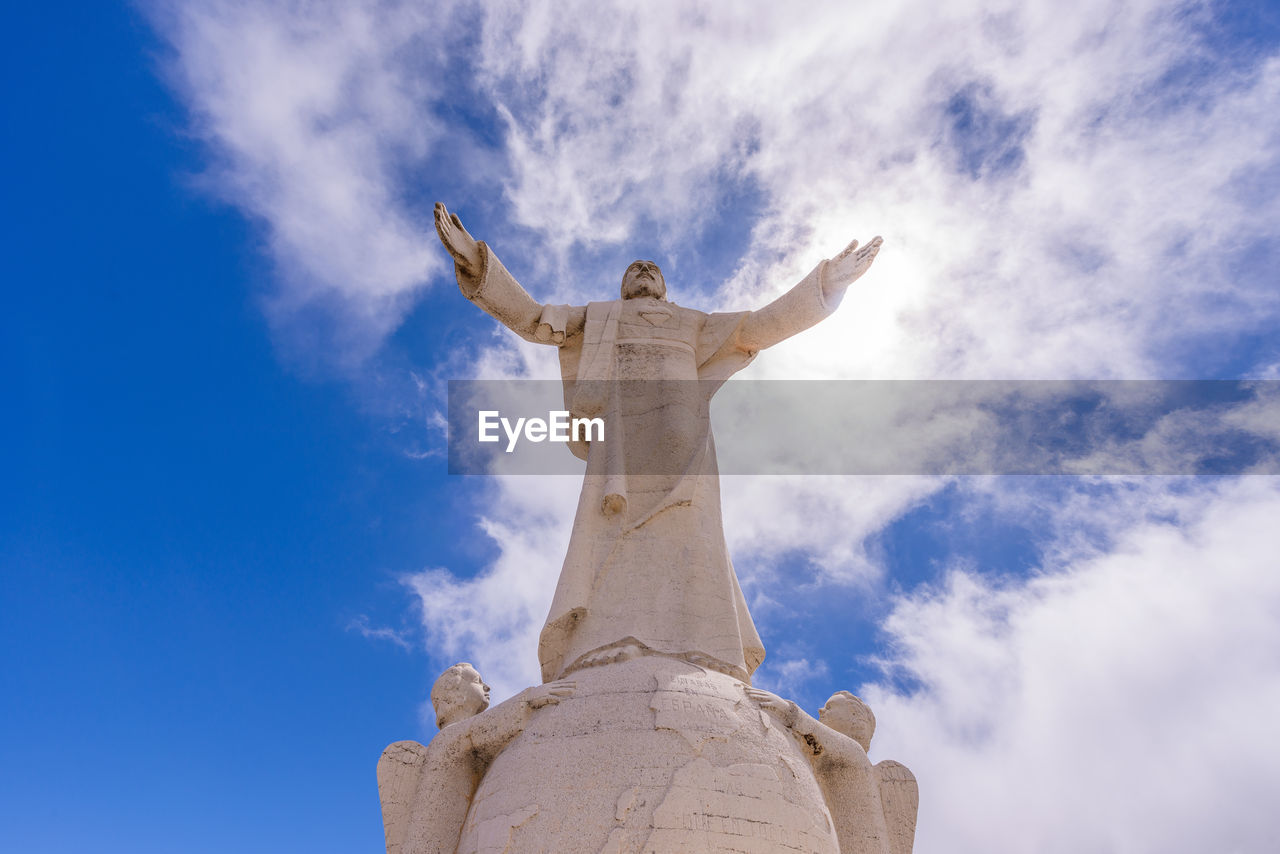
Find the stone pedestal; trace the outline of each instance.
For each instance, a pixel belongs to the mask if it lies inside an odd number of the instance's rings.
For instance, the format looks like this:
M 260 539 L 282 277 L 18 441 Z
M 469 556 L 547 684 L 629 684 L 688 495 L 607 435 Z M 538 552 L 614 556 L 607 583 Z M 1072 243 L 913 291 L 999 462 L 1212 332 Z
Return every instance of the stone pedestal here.
M 582 670 L 567 677 L 577 683 L 571 697 L 535 711 L 524 729 L 491 764 L 478 787 L 460 838 L 458 854 L 497 854 L 503 852 L 562 854 L 652 854 L 682 852 L 733 852 L 838 854 L 839 849 L 829 812 L 801 745 L 745 695 L 742 681 L 668 657 L 646 656 Z

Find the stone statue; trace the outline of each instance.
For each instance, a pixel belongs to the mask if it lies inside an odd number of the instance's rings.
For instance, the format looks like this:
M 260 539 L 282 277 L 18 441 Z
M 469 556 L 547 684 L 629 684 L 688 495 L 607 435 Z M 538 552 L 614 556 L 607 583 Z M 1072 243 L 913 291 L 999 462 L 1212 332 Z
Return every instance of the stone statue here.
M 855 240 L 834 258 L 823 262 L 787 293 L 758 311 L 709 314 L 669 302 L 662 270 L 652 261 L 636 261 L 624 271 L 620 299 L 577 306 L 539 304 L 516 282 L 487 245 L 472 238 L 458 218 L 437 203 L 434 218 L 440 239 L 455 261 L 456 280 L 465 296 L 527 341 L 558 346 L 566 407 L 574 417 L 604 417 L 605 440 L 570 444 L 588 464 L 570 543 L 538 649 L 544 682 L 586 667 L 612 663 L 636 654 L 678 658 L 748 683 L 765 654 L 728 556 L 723 531 L 715 450 L 709 422 L 709 399 L 728 377 L 748 365 L 758 352 L 812 326 L 834 311 L 848 286 L 868 269 L 882 244 L 878 237 L 861 249 Z
M 432 687 L 431 698 L 440 730 L 427 746 L 413 741 L 399 741 L 386 748 L 378 764 L 377 774 L 388 854 L 453 854 L 476 789 L 490 763 L 509 742 L 522 732 L 531 713 L 573 694 L 573 682 L 554 682 L 529 689 L 489 710 L 489 688 L 471 664 L 461 662 L 447 669 Z
M 680 852 L 838 854 L 910 854 L 917 796 L 913 777 L 895 762 L 872 766 L 866 755 L 874 719 L 851 694 L 833 696 L 816 722 L 793 705 L 749 686 L 765 654 L 726 551 L 709 408 L 715 391 L 762 350 L 815 324 L 835 310 L 846 288 L 869 268 L 882 242 L 856 243 L 818 266 L 790 291 L 758 311 L 710 314 L 671 303 L 661 269 L 651 261 L 636 261 L 624 272 L 619 299 L 578 306 L 540 304 L 515 281 L 488 246 L 473 239 L 456 216 L 437 204 L 434 219 L 464 295 L 527 341 L 558 347 L 565 406 L 573 418 L 602 419 L 604 434 L 569 443 L 587 467 L 570 543 L 538 649 L 543 683 L 488 711 L 487 687 L 469 664 L 451 667 L 431 691 L 441 730 L 428 746 L 402 741 L 387 749 L 377 771 L 389 854 L 676 854 Z
M 876 721 L 869 707 L 847 690 L 832 695 L 814 720 L 794 703 L 758 689 L 748 688 L 745 692 L 803 742 L 834 820 L 841 854 L 910 854 L 913 847 L 919 796 L 915 776 L 901 763 L 887 759 L 873 766 L 867 756 Z

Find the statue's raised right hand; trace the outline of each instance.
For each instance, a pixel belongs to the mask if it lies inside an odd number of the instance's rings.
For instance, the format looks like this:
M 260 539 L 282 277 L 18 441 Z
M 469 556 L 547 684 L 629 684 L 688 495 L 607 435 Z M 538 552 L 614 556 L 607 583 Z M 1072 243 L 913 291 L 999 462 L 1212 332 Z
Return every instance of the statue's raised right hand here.
M 437 202 L 434 207 L 434 217 L 437 233 L 443 244 L 463 273 L 468 276 L 476 276 L 481 268 L 481 252 L 478 242 L 468 233 L 456 214 L 450 214 L 442 203 Z
M 794 702 L 784 699 L 764 690 L 746 686 L 744 690 L 746 695 L 757 703 L 760 708 L 770 713 L 788 728 L 795 727 L 798 715 L 798 708 Z

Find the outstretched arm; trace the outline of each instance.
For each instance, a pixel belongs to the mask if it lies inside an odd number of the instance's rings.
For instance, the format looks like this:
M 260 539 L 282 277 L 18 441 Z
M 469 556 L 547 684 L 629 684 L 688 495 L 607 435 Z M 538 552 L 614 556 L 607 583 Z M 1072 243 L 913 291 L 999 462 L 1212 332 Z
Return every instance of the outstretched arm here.
M 475 240 L 465 228 L 456 214 L 451 214 L 442 203 L 436 203 L 434 213 L 435 226 L 440 240 L 454 261 L 456 278 L 463 295 L 526 340 L 537 343 L 562 344 L 566 338 L 581 330 L 585 322 L 585 309 L 565 306 L 544 306 L 532 298 L 516 281 L 484 242 Z
M 807 714 L 794 703 L 760 689 L 748 688 L 745 693 L 807 745 L 815 775 L 827 801 L 842 854 L 891 854 L 889 840 L 874 771 L 861 745 L 849 737 L 828 727 Z
M 828 261 L 822 286 L 824 298 L 831 302 L 838 303 L 845 290 L 868 270 L 878 253 L 883 242 L 882 238 L 877 236 L 868 244 L 859 249 L 859 241 L 855 239 L 840 253 Z
M 827 729 L 824 725 L 804 712 L 795 702 L 781 698 L 767 691 L 750 687 L 745 689 L 745 693 L 774 718 L 785 728 L 807 743 L 814 756 L 823 753 L 826 748 L 823 742 L 827 739 L 822 731 Z
M 846 289 L 869 269 L 882 244 L 882 239 L 878 236 L 860 250 L 856 239 L 834 258 L 823 261 L 798 284 L 785 294 L 763 308 L 746 316 L 738 331 L 735 342 L 737 348 L 751 355 L 811 327 L 831 314 L 839 304 Z
M 468 233 L 456 214 L 450 214 L 443 203 L 437 202 L 434 207 L 434 217 L 436 230 L 443 245 L 453 258 L 459 272 L 471 277 L 477 276 L 481 272 L 482 251 L 478 242 Z
M 490 761 L 516 736 L 522 732 L 531 713 L 548 705 L 553 705 L 572 695 L 576 684 L 572 681 L 558 681 L 531 687 L 498 705 L 464 722 L 469 726 L 469 737 L 472 753 L 486 762 Z

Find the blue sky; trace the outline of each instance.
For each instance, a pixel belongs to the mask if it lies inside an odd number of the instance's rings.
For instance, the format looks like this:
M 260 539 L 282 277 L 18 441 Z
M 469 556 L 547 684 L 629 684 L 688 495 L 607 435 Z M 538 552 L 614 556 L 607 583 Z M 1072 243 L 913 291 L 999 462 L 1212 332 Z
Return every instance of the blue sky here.
M 433 201 L 448 202 L 538 298 L 552 303 L 607 298 L 630 259 L 658 259 L 677 301 L 710 309 L 761 305 L 854 237 L 886 236 L 884 253 L 833 319 L 752 365 L 753 379 L 1280 379 L 1280 17 L 1274 4 L 1004 3 L 821 5 L 802 15 L 710 5 L 607 6 L 552 13 L 550 4 L 188 2 L 181 4 L 43 4 L 12 12 L 4 54 L 6 306 L 0 325 L 6 400 L 0 603 L 0 848 L 13 851 L 210 852 L 379 850 L 382 838 L 373 767 L 387 742 L 433 734 L 421 708 L 435 675 L 456 660 L 473 660 L 501 698 L 536 679 L 534 643 L 564 551 L 577 481 L 447 477 L 440 417 L 448 378 L 555 377 L 554 353 L 515 341 L 459 296 L 429 220 Z M 769 655 L 757 681 L 813 709 L 846 687 L 870 699 L 881 725 L 872 754 L 906 761 L 923 784 L 919 851 L 1272 851 L 1280 833 L 1269 805 L 1280 784 L 1272 719 L 1280 701 L 1280 577 L 1276 564 L 1280 482 L 1253 478 L 732 478 L 725 489 L 726 535 Z M 1276 400 L 1233 414 L 1242 427 L 1275 438 Z

